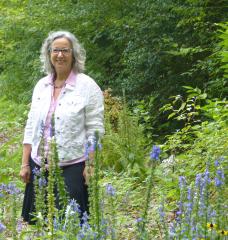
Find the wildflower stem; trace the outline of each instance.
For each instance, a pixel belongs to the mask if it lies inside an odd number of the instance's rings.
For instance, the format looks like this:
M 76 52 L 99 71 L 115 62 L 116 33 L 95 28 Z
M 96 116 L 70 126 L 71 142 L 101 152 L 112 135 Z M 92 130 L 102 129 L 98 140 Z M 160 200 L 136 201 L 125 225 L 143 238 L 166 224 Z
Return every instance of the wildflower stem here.
M 95 179 L 94 183 L 95 203 L 95 208 L 96 214 L 95 212 L 96 219 L 96 223 L 98 235 L 99 238 L 100 234 L 100 207 L 99 190 L 99 184 L 98 186 L 99 178 L 99 167 L 98 150 L 98 134 L 96 134 L 96 138 L 95 153 L 95 160 L 94 158 L 95 166 L 95 170 L 94 175 Z
M 98 235 L 97 234 L 98 240 L 101 234 L 100 224 L 101 218 L 101 213 L 100 200 L 99 193 L 100 195 L 99 186 L 99 181 L 100 175 L 99 170 L 100 172 L 99 161 L 99 148 L 98 143 L 99 137 L 98 132 L 95 132 L 95 141 L 92 149 L 93 153 L 94 173 L 90 172 L 89 181 L 89 195 L 90 215 L 90 221 L 94 228 L 94 229 Z M 87 167 L 91 167 L 90 165 Z
M 51 239 L 54 239 L 54 222 L 55 208 L 55 204 L 54 187 L 54 163 L 53 154 L 54 142 L 52 138 L 51 143 L 51 151 L 49 155 L 49 168 L 48 183 L 47 192 L 48 192 L 47 196 L 48 200 L 48 229 L 51 235 Z
M 207 238 L 208 229 L 207 231 L 208 214 L 208 208 L 209 202 L 208 201 L 209 197 L 208 194 L 209 196 L 208 192 L 208 188 L 206 186 L 206 207 L 205 216 L 205 220 L 204 229 L 205 233 L 204 236 L 206 240 Z
M 16 240 L 17 238 L 17 232 L 16 225 L 17 227 L 16 220 L 16 196 L 14 193 L 12 196 L 12 207 L 13 205 L 12 212 L 12 216 L 11 220 L 12 218 L 11 222 L 12 230 L 13 240 Z
M 149 206 L 151 195 L 152 188 L 153 182 L 152 183 L 154 172 L 155 165 L 153 160 L 152 162 L 152 165 L 150 174 L 149 178 L 148 189 L 147 188 L 146 202 L 143 214 L 142 231 L 143 235 L 144 234 L 147 220 Z

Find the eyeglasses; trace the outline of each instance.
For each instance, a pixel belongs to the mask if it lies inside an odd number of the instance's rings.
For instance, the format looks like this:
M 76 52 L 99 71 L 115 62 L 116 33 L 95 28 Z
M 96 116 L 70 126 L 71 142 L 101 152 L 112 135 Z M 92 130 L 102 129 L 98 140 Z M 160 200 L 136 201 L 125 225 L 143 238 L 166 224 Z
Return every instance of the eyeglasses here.
M 71 53 L 72 49 L 70 48 L 54 48 L 52 49 L 51 47 L 50 52 L 56 55 L 58 55 L 60 52 L 64 55 L 69 55 Z

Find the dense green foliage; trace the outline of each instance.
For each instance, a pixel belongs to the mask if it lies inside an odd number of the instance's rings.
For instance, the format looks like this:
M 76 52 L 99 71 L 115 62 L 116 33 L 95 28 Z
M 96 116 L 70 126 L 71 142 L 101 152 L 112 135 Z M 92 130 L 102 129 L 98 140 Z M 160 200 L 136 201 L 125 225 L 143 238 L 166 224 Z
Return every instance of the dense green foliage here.
M 27 116 L 26 105 L 18 104 L 8 100 L 1 98 L 0 101 L 0 160 L 0 182 L 6 182 L 14 179 L 18 175 L 19 167 L 18 162 L 21 157 L 21 151 L 22 133 L 23 135 L 22 129 L 26 120 Z
M 159 99 L 159 102 L 164 103 L 168 96 L 182 92 L 181 85 L 188 85 L 208 89 L 213 96 L 225 96 L 228 91 L 218 67 L 220 63 L 215 55 L 218 49 L 216 37 L 217 23 L 224 22 L 227 16 L 227 7 L 224 0 L 215 1 L 192 0 L 178 1 L 173 0 L 161 1 L 140 1 L 136 0 L 109 2 L 111 1 L 70 1 L 64 2 L 59 0 L 54 2 L 46 1 L 26 1 L 1 1 L 1 45 L 3 58 L 1 58 L 1 84 L 6 94 L 14 99 L 23 98 L 23 93 L 29 91 L 40 76 L 39 69 L 39 50 L 42 42 L 49 31 L 60 29 L 69 30 L 76 34 L 87 50 L 88 56 L 87 72 L 99 82 L 103 88 L 112 87 L 116 93 L 121 94 L 123 86 L 127 91 L 127 96 L 134 99 L 152 95 Z M 13 95 L 11 90 L 17 87 L 17 96 Z
M 179 176 L 186 176 L 189 185 L 193 187 L 196 175 L 210 169 L 211 180 L 215 180 L 216 172 L 215 159 L 224 159 L 223 165 L 227 167 L 228 147 L 227 97 L 228 91 L 227 81 L 228 75 L 228 24 L 227 19 L 228 7 L 225 0 L 182 0 L 150 0 L 144 1 L 134 0 L 104 1 L 98 0 L 91 1 L 85 0 L 57 1 L 33 0 L 1 0 L 0 6 L 0 97 L 0 182 L 14 182 L 21 187 L 18 175 L 21 157 L 21 146 L 23 130 L 34 85 L 43 74 L 40 70 L 39 54 L 42 42 L 50 31 L 62 29 L 72 31 L 83 44 L 87 52 L 86 73 L 93 77 L 103 89 L 112 88 L 112 94 L 119 97 L 110 96 L 108 91 L 104 91 L 106 108 L 105 122 L 106 133 L 103 139 L 102 162 L 100 183 L 102 187 L 111 182 L 116 189 L 117 195 L 107 201 L 115 205 L 116 217 L 116 227 L 119 239 L 132 239 L 136 236 L 137 228 L 136 219 L 142 216 L 142 210 L 145 204 L 145 194 L 151 170 L 149 152 L 152 144 L 160 144 L 162 149 L 161 160 L 154 172 L 152 189 L 147 228 L 153 239 L 161 239 L 162 232 L 157 210 L 162 197 L 170 214 L 165 221 L 173 221 L 178 199 L 181 194 L 177 187 Z M 227 178 L 226 176 L 223 192 L 218 193 L 214 186 L 210 190 L 211 195 L 210 202 L 212 208 L 217 206 L 219 193 L 222 197 L 227 189 Z M 0 224 L 2 219 L 8 224 L 8 218 L 4 218 L 13 200 L 0 199 L 5 209 L 0 211 Z M 16 234 L 15 218 L 11 218 L 13 228 L 7 231 Z M 111 215 L 110 205 L 105 202 L 107 215 Z M 223 226 L 227 230 L 227 217 Z

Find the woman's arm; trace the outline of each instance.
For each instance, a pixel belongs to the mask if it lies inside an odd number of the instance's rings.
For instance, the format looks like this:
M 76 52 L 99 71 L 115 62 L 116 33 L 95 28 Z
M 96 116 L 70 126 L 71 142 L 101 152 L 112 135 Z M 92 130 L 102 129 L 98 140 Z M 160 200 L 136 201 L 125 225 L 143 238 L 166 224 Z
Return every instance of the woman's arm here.
M 100 139 L 104 133 L 104 103 L 103 94 L 99 87 L 95 84 L 93 84 L 90 94 L 88 104 L 86 107 L 85 114 L 85 123 L 87 140 L 87 144 L 88 146 L 92 146 L 92 149 L 96 141 L 95 132 L 97 132 Z M 88 152 L 89 158 L 90 163 L 89 166 L 86 166 L 83 173 L 84 177 L 85 177 L 86 183 L 88 186 L 89 180 L 89 178 L 93 175 L 94 171 L 93 166 L 94 155 L 94 151 L 92 150 Z
M 20 176 L 25 183 L 28 183 L 30 179 L 31 170 L 29 165 L 29 161 L 31 153 L 31 145 L 29 144 L 25 144 L 24 143 L 23 148 L 22 163 L 20 172 Z
M 93 144 L 95 140 L 95 132 L 98 132 L 99 137 L 102 137 L 104 133 L 104 99 L 103 94 L 99 87 L 94 83 L 91 87 L 89 96 L 88 103 L 85 109 L 85 119 L 86 135 L 88 142 L 88 143 Z

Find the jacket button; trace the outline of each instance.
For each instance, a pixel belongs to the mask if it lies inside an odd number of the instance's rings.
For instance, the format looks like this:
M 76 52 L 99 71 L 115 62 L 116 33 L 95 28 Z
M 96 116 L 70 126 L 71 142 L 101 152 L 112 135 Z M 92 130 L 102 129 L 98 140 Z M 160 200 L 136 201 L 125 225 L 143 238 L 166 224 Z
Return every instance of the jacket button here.
M 58 116 L 57 119 L 60 119 Z

